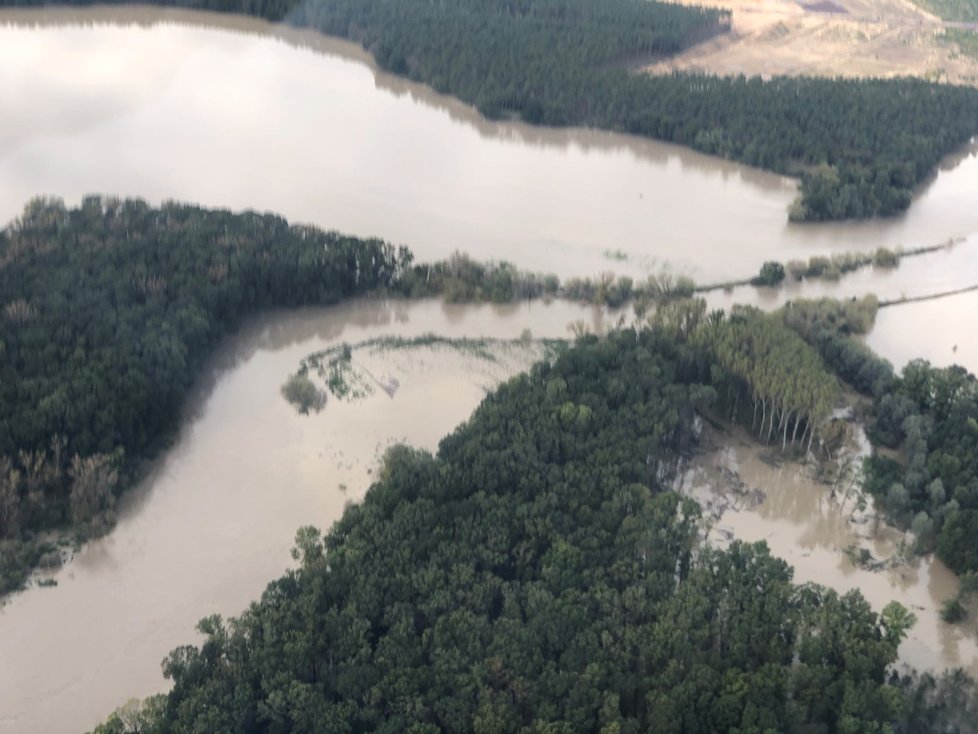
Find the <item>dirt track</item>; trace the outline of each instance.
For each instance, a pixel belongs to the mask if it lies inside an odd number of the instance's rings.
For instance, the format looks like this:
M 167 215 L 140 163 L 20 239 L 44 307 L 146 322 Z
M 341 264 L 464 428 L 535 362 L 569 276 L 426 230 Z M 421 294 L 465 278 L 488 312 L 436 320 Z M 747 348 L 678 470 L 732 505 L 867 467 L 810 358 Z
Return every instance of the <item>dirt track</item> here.
M 729 33 L 692 48 L 680 55 L 646 67 L 649 73 L 667 73 L 674 70 L 693 70 L 729 75 L 807 75 L 865 77 L 914 76 L 978 87 L 978 61 L 961 54 L 955 46 L 940 38 L 945 28 L 958 24 L 947 23 L 904 0 L 807 0 L 804 4 L 790 0 L 720 0 L 717 4 L 732 10 L 732 29 Z M 698 0 L 677 0 L 684 4 L 703 4 Z

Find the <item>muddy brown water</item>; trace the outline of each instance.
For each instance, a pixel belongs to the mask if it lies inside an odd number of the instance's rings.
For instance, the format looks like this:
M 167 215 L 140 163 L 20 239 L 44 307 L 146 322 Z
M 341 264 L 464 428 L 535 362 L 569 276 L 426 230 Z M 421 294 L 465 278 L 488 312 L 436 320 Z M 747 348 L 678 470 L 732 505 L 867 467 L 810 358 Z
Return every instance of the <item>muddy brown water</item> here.
M 392 399 L 380 389 L 357 403 L 331 399 L 321 414 L 301 416 L 278 394 L 283 381 L 309 353 L 343 341 L 352 343 L 393 333 L 410 338 L 432 331 L 449 336 L 518 338 L 527 327 L 538 337 L 567 338 L 569 323 L 582 320 L 595 332 L 609 325 L 602 311 L 560 303 L 510 307 L 463 307 L 425 301 L 411 304 L 361 301 L 335 308 L 266 315 L 226 343 L 190 404 L 188 419 L 180 437 L 140 488 L 125 498 L 117 528 L 108 536 L 87 546 L 54 577 L 59 585 L 14 595 L 0 611 L 0 732 L 76 732 L 88 729 L 129 697 L 149 695 L 165 686 L 158 664 L 169 650 L 194 638 L 193 625 L 209 613 L 237 614 L 291 563 L 289 553 L 296 529 L 306 523 L 326 528 L 340 516 L 346 503 L 362 498 L 384 449 L 398 441 L 434 451 L 440 439 L 465 420 L 492 386 L 527 367 L 541 356 L 537 349 L 507 351 L 494 362 L 444 348 L 396 351 L 364 358 L 371 373 L 395 376 L 400 386 Z
M 73 204 L 89 191 L 142 196 L 154 203 L 170 198 L 235 209 L 254 208 L 355 234 L 377 236 L 410 245 L 421 259 L 443 257 L 458 248 L 478 258 L 511 259 L 526 268 L 569 276 L 612 270 L 640 275 L 666 264 L 703 282 L 751 273 L 766 259 L 786 260 L 831 251 L 928 244 L 978 231 L 978 158 L 969 149 L 946 161 L 944 170 L 923 189 L 907 215 L 887 222 L 791 226 L 785 212 L 796 191 L 795 181 L 652 141 L 583 129 L 557 130 L 483 120 L 471 107 L 377 70 L 358 46 L 307 32 L 283 29 L 256 20 L 149 8 L 104 8 L 91 10 L 50 9 L 0 12 L 0 222 L 18 215 L 26 199 L 40 193 L 60 195 Z
M 955 249 L 909 260 L 895 272 L 867 269 L 836 284 L 818 283 L 772 291 L 743 288 L 709 295 L 714 306 L 746 301 L 771 308 L 787 298 L 876 292 L 887 299 L 970 285 L 978 269 L 978 158 L 971 148 L 948 160 L 905 216 L 886 222 L 791 226 L 785 212 L 795 193 L 794 181 L 654 142 L 588 130 L 552 130 L 483 120 L 470 107 L 378 71 L 359 47 L 238 17 L 141 9 L 0 11 L 0 222 L 16 217 L 27 198 L 40 193 L 62 196 L 72 205 L 88 192 L 141 196 L 154 203 L 171 198 L 236 209 L 255 208 L 346 232 L 409 244 L 421 259 L 444 257 L 458 248 L 480 259 L 508 259 L 525 269 L 577 276 L 608 270 L 639 276 L 666 267 L 705 282 L 749 276 L 762 262 L 903 244 L 908 247 L 965 238 Z M 383 448 L 399 439 L 427 448 L 468 416 L 489 387 L 532 361 L 533 350 L 489 365 L 446 351 L 394 355 L 388 368 L 402 383 L 393 400 L 381 392 L 353 405 L 333 402 L 319 416 L 298 417 L 278 394 L 279 385 L 304 355 L 339 341 L 434 331 L 451 336 L 568 336 L 567 323 L 581 319 L 597 330 L 609 324 L 602 311 L 562 304 L 497 308 L 358 302 L 332 309 L 267 315 L 227 342 L 196 389 L 181 436 L 140 488 L 126 497 L 116 531 L 87 547 L 55 576 L 59 586 L 15 595 L 0 612 L 0 732 L 69 732 L 89 728 L 127 698 L 163 689 L 158 662 L 174 646 L 193 639 L 192 624 L 208 613 L 236 614 L 287 566 L 294 530 L 302 524 L 328 525 L 364 491 Z M 939 626 L 931 613 L 957 582 L 940 565 L 926 560 L 901 574 L 860 575 L 841 553 L 851 526 L 820 513 L 825 493 L 756 464 L 749 446 L 715 458 L 706 473 L 730 461 L 769 498 L 756 508 L 725 515 L 730 531 L 747 540 L 763 539 L 797 567 L 797 578 L 862 590 L 878 608 L 892 597 L 906 601 L 922 620 L 902 650 L 906 660 L 926 666 L 974 665 L 973 632 Z M 978 369 L 973 332 L 978 294 L 883 310 L 869 343 L 899 365 L 916 355 Z
M 877 562 L 892 558 L 905 534 L 878 521 L 872 512 L 858 512 L 855 495 L 833 494 L 830 486 L 811 477 L 809 471 L 792 462 L 781 463 L 779 447 L 765 447 L 739 433 L 719 435 L 707 432 L 704 451 L 695 458 L 682 480 L 681 489 L 698 500 L 713 520 L 709 541 L 723 546 L 733 538 L 751 542 L 765 541 L 774 555 L 785 559 L 793 568 L 796 583 L 815 582 L 844 592 L 856 588 L 878 612 L 892 600 L 898 600 L 918 618 L 899 650 L 901 663 L 921 669 L 961 667 L 978 676 L 978 621 L 973 613 L 967 622 L 957 625 L 945 625 L 939 618 L 941 603 L 957 594 L 958 579 L 941 561 L 931 556 L 889 566 L 879 571 L 856 567 L 845 552 L 850 545 L 868 550 Z

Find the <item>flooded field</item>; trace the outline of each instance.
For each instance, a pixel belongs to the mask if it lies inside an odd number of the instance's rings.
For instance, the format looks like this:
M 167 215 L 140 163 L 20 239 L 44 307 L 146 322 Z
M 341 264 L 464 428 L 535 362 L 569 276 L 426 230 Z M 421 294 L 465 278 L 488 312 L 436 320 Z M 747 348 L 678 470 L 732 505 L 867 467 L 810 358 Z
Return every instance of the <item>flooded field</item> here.
M 0 222 L 16 216 L 27 199 L 38 194 L 58 195 L 75 204 L 86 192 L 141 196 L 154 203 L 170 198 L 235 209 L 254 208 L 358 235 L 377 236 L 411 246 L 420 259 L 442 258 L 458 248 L 478 259 L 509 259 L 526 269 L 572 276 L 610 270 L 640 275 L 665 265 L 705 282 L 754 272 L 765 259 L 785 260 L 833 251 L 931 244 L 978 231 L 973 193 L 978 187 L 978 159 L 970 149 L 957 154 L 919 195 L 907 215 L 890 220 L 855 223 L 788 225 L 786 211 L 796 192 L 795 181 L 652 141 L 590 130 L 539 128 L 516 123 L 488 122 L 467 106 L 377 70 L 359 46 L 317 35 L 222 15 L 130 7 L 76 10 L 59 8 L 0 12 Z

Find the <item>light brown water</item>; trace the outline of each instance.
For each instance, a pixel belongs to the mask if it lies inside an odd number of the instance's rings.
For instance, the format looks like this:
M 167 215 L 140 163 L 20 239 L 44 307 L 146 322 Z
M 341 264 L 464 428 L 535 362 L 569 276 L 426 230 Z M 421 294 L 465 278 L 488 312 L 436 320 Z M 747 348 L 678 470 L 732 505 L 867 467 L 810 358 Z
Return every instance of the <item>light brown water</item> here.
M 508 258 L 528 269 L 578 275 L 611 269 L 639 274 L 666 263 L 705 282 L 750 273 L 765 259 L 783 260 L 832 250 L 871 249 L 883 244 L 929 244 L 978 231 L 978 159 L 970 152 L 923 190 L 907 216 L 883 223 L 788 226 L 785 209 L 796 193 L 793 181 L 647 140 L 580 129 L 550 130 L 513 123 L 488 123 L 466 106 L 376 70 L 359 47 L 307 33 L 280 29 L 261 22 L 200 13 L 114 8 L 79 11 L 56 9 L 0 12 L 0 221 L 16 216 L 26 199 L 38 193 L 59 194 L 72 204 L 89 191 L 142 196 L 153 202 L 173 198 L 238 209 L 252 207 L 360 235 L 375 235 L 410 245 L 420 258 L 444 257 L 457 247 L 479 258 Z M 627 260 L 608 259 L 605 251 L 622 251 Z
M 765 541 L 775 555 L 793 565 L 795 582 L 815 582 L 845 592 L 855 588 L 879 611 L 892 600 L 899 601 L 916 615 L 917 621 L 899 650 L 901 661 L 922 670 L 963 667 L 978 675 L 978 621 L 973 616 L 963 624 L 949 626 L 939 619 L 940 604 L 957 593 L 958 578 L 938 560 L 930 556 L 876 571 L 855 567 L 844 552 L 851 544 L 869 550 L 877 561 L 892 558 L 904 534 L 873 517 L 872 511 L 861 513 L 856 510 L 855 495 L 844 499 L 841 491 L 834 498 L 827 484 L 813 480 L 806 469 L 795 463 L 780 463 L 780 453 L 739 435 L 706 434 L 706 450 L 696 458 L 683 480 L 682 490 L 699 500 L 713 520 L 710 540 L 721 545 L 735 537 L 748 542 Z M 745 485 L 735 492 L 734 475 Z
M 0 11 L 0 221 L 14 218 L 30 195 L 57 194 L 74 204 L 89 191 L 195 201 L 208 206 L 273 210 L 295 220 L 409 244 L 421 259 L 442 257 L 459 248 L 481 259 L 510 259 L 523 268 L 573 276 L 611 270 L 639 275 L 667 264 L 704 282 L 747 276 L 765 260 L 971 237 L 950 251 L 909 260 L 896 272 L 865 270 L 836 284 L 809 284 L 776 292 L 748 289 L 710 295 L 715 306 L 738 301 L 773 306 L 788 298 L 823 295 L 914 295 L 970 284 L 978 269 L 978 157 L 966 150 L 922 190 L 907 216 L 886 222 L 789 227 L 784 213 L 796 190 L 792 181 L 653 142 L 587 130 L 549 130 L 484 120 L 466 106 L 378 71 L 353 45 L 242 18 L 140 9 Z M 567 336 L 566 323 L 580 318 L 599 329 L 601 313 L 567 305 L 469 308 L 360 302 L 336 309 L 272 315 L 257 322 L 225 346 L 191 404 L 187 426 L 150 478 L 126 501 L 117 531 L 86 548 L 56 576 L 59 586 L 16 595 L 0 613 L 0 732 L 68 732 L 89 727 L 126 699 L 161 689 L 158 661 L 175 645 L 188 641 L 195 620 L 212 612 L 235 615 L 286 567 L 294 530 L 304 523 L 326 526 L 366 488 L 378 455 L 393 440 L 429 448 L 469 414 L 487 387 L 532 359 L 533 351 L 491 367 L 450 354 L 397 356 L 388 367 L 402 383 L 393 401 L 381 392 L 358 404 L 331 403 L 319 416 L 298 417 L 278 394 L 279 385 L 305 354 L 341 340 L 354 341 L 386 333 L 516 337 L 527 326 L 538 336 Z M 852 527 L 833 515 L 814 486 L 799 487 L 740 447 L 734 457 L 746 482 L 763 488 L 769 500 L 753 510 L 724 515 L 731 531 L 748 540 L 766 537 L 774 549 L 798 567 L 797 578 L 860 588 L 878 605 L 899 597 L 922 618 L 903 654 L 920 665 L 972 664 L 976 653 L 951 630 L 927 622 L 955 582 L 939 564 L 922 563 L 907 577 L 854 571 L 840 552 Z M 978 295 L 884 310 L 869 343 L 898 364 L 915 355 L 978 368 L 973 332 Z
M 494 363 L 446 349 L 398 351 L 366 361 L 372 371 L 386 370 L 401 382 L 393 399 L 381 390 L 359 402 L 330 401 L 320 414 L 301 417 L 279 394 L 280 385 L 306 355 L 341 340 L 351 342 L 392 333 L 411 337 L 433 330 L 443 335 L 518 338 L 525 327 L 538 337 L 569 337 L 567 324 L 583 318 L 593 331 L 605 328 L 603 312 L 562 304 L 504 307 L 463 307 L 424 302 L 409 304 L 365 301 L 334 308 L 270 315 L 252 324 L 223 348 L 191 406 L 192 415 L 178 440 L 144 484 L 125 501 L 118 527 L 107 537 L 86 546 L 56 577 L 59 586 L 14 595 L 0 611 L 0 731 L 22 734 L 84 731 L 130 697 L 148 695 L 165 687 L 158 663 L 175 646 L 192 640 L 195 621 L 209 613 L 237 614 L 290 564 L 289 551 L 297 528 L 308 523 L 328 528 L 348 502 L 361 499 L 383 449 L 399 441 L 434 451 L 439 440 L 470 415 L 489 387 L 523 369 L 539 357 L 539 349 L 511 350 Z

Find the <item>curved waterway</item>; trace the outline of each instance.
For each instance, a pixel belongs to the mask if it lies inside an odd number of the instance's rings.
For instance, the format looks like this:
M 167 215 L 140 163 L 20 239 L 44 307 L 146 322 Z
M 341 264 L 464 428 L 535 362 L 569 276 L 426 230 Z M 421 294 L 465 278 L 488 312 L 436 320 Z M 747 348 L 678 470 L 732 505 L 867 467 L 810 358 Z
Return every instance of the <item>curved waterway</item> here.
M 796 193 L 793 181 L 655 142 L 586 129 L 555 130 L 486 121 L 467 106 L 379 71 L 359 47 L 310 33 L 228 16 L 142 8 L 0 11 L 0 221 L 10 220 L 36 193 L 63 196 L 70 205 L 91 192 L 193 201 L 208 206 L 276 211 L 293 220 L 410 245 L 420 259 L 442 258 L 458 248 L 479 259 L 509 259 L 524 269 L 576 276 L 611 270 L 638 276 L 668 267 L 706 282 L 749 276 L 765 260 L 965 239 L 950 250 L 906 260 L 897 271 L 866 269 L 835 284 L 817 283 L 771 291 L 744 288 L 709 294 L 713 306 L 745 301 L 772 308 L 787 298 L 832 295 L 915 296 L 970 285 L 978 269 L 978 157 L 971 148 L 949 159 L 903 217 L 883 222 L 794 226 L 786 223 L 786 208 Z M 318 416 L 299 416 L 279 397 L 279 386 L 304 355 L 331 345 L 393 334 L 516 338 L 528 327 L 536 337 L 568 336 L 568 323 L 581 320 L 597 331 L 607 326 L 604 312 L 566 304 L 474 307 L 359 301 L 332 309 L 273 314 L 254 322 L 223 347 L 189 403 L 185 429 L 142 486 L 125 498 L 116 531 L 84 549 L 55 576 L 59 586 L 15 595 L 0 612 L 0 732 L 75 732 L 91 726 L 126 699 L 163 689 L 158 663 L 171 648 L 190 639 L 194 622 L 208 613 L 236 614 L 288 565 L 293 533 L 301 524 L 331 525 L 347 503 L 361 498 L 384 447 L 396 440 L 428 448 L 470 414 L 487 389 L 540 356 L 531 347 L 491 362 L 453 351 L 399 353 L 369 368 L 395 377 L 401 385 L 392 399 L 381 390 L 356 403 L 331 402 Z M 797 567 L 797 578 L 862 590 L 878 609 L 893 597 L 910 605 L 921 620 L 901 652 L 910 663 L 938 667 L 976 664 L 973 629 L 941 626 L 935 611 L 957 583 L 937 562 L 873 575 L 847 565 L 842 549 L 860 534 L 818 486 L 793 469 L 765 464 L 758 448 L 734 443 L 705 454 L 691 483 L 707 487 L 735 470 L 747 486 L 763 489 L 764 503 L 727 510 L 719 524 L 746 540 L 765 540 Z M 978 293 L 882 310 L 868 343 L 899 365 L 917 355 L 978 370 L 973 332 Z
M 978 159 L 971 150 L 959 152 L 918 196 L 906 216 L 883 222 L 797 226 L 786 223 L 786 208 L 795 195 L 794 181 L 668 145 L 628 136 L 580 129 L 557 130 L 486 121 L 468 106 L 377 70 L 359 46 L 314 34 L 229 16 L 143 8 L 103 8 L 91 10 L 47 9 L 0 12 L 0 222 L 16 216 L 28 198 L 40 193 L 59 195 L 72 204 L 91 191 L 143 197 L 154 203 L 170 198 L 235 209 L 255 208 L 354 234 L 378 236 L 411 246 L 420 259 L 440 258 L 458 248 L 480 259 L 510 259 L 525 268 L 568 276 L 612 270 L 639 275 L 667 264 L 704 282 L 750 274 L 766 259 L 784 260 L 832 251 L 929 244 L 977 232 Z
M 0 731 L 20 734 L 86 731 L 129 697 L 149 695 L 166 687 L 158 664 L 173 647 L 191 641 L 197 620 L 208 614 L 236 615 L 291 563 L 289 553 L 297 528 L 309 524 L 328 529 L 348 503 L 362 498 L 385 447 L 397 441 L 434 451 L 439 440 L 470 416 L 489 388 L 540 358 L 537 348 L 506 350 L 493 361 L 467 352 L 444 349 L 398 350 L 371 358 L 370 372 L 394 376 L 400 385 L 393 397 L 380 390 L 354 403 L 331 399 L 322 413 L 302 417 L 280 396 L 280 385 L 309 353 L 343 342 L 353 343 L 390 334 L 411 338 L 432 331 L 444 336 L 518 339 L 526 328 L 537 338 L 568 338 L 568 324 L 582 320 L 592 332 L 606 329 L 604 311 L 561 303 L 498 307 L 449 306 L 436 302 L 357 301 L 334 308 L 271 314 L 252 323 L 217 353 L 190 406 L 184 430 L 144 483 L 125 499 L 117 528 L 110 535 L 88 545 L 54 577 L 59 585 L 13 595 L 0 611 Z

